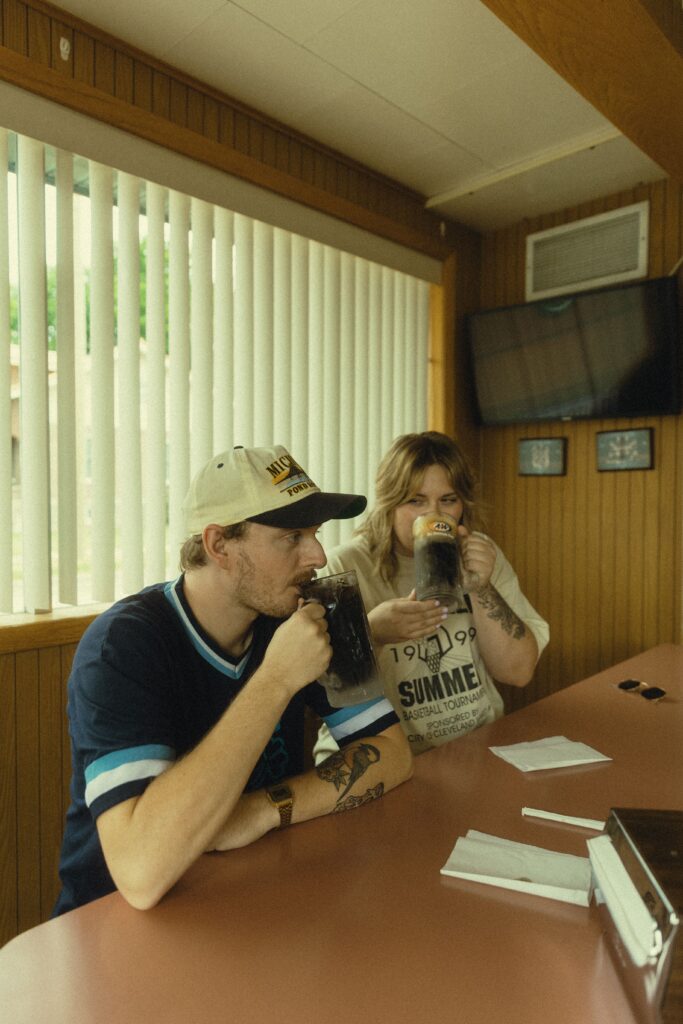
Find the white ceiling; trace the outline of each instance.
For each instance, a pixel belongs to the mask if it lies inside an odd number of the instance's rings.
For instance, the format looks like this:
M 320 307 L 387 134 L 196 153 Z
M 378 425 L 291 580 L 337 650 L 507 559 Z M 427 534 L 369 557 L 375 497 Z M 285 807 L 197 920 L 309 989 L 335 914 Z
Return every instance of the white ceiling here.
M 118 0 L 110 5 L 98 0 L 56 0 L 63 9 L 282 122 L 423 194 L 430 208 L 477 229 L 486 231 L 664 177 L 665 173 L 557 75 L 478 0 L 191 0 Z

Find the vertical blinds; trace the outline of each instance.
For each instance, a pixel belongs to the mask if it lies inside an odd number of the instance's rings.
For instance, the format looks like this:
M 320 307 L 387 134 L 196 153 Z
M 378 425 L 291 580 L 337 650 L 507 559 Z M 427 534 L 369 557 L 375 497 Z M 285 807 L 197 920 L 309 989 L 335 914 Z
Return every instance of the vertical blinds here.
M 398 433 L 425 429 L 428 343 L 428 285 L 423 281 L 203 201 L 0 129 L 0 159 L 8 170 L 0 182 L 0 567 L 0 610 L 36 612 L 59 605 L 108 601 L 175 574 L 179 547 L 185 537 L 181 506 L 192 474 L 214 453 L 235 445 L 287 445 L 321 488 L 370 493 L 380 455 Z M 355 524 L 331 522 L 323 527 L 322 541 L 328 548 L 349 536 Z

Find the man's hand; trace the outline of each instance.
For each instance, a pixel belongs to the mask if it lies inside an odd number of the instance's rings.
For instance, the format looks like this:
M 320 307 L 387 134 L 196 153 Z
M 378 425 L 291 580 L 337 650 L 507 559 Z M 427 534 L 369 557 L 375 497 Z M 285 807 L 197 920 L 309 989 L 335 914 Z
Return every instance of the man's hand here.
M 313 602 L 306 604 L 300 599 L 298 609 L 277 628 L 269 644 L 260 670 L 275 675 L 292 695 L 324 673 L 332 657 L 324 606 Z
M 436 630 L 448 613 L 448 609 L 434 600 L 417 601 L 414 589 L 408 597 L 393 599 L 382 603 L 369 612 L 368 617 L 374 642 L 379 645 L 419 639 L 429 635 Z

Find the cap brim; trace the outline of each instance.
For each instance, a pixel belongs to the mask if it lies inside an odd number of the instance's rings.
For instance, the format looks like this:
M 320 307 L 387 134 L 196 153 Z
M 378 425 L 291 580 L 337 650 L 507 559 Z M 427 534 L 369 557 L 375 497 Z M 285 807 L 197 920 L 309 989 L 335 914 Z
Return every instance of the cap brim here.
M 277 509 L 268 511 L 249 518 L 249 522 L 286 529 L 304 528 L 319 525 L 332 519 L 349 519 L 361 514 L 367 506 L 367 499 L 364 495 L 343 494 L 324 492 L 317 492 L 304 497 L 298 501 Z

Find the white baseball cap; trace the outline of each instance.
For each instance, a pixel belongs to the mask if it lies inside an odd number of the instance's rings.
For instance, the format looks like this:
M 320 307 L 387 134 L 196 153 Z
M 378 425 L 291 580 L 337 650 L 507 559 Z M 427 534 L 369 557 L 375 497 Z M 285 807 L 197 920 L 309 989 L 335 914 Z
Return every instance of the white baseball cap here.
M 368 502 L 363 495 L 322 492 L 283 446 L 267 448 L 237 447 L 213 457 L 194 477 L 183 504 L 188 535 L 201 533 L 205 526 L 213 523 L 223 526 L 232 525 L 246 520 L 275 527 L 294 529 L 322 524 L 328 520 L 353 518 L 363 512 Z

